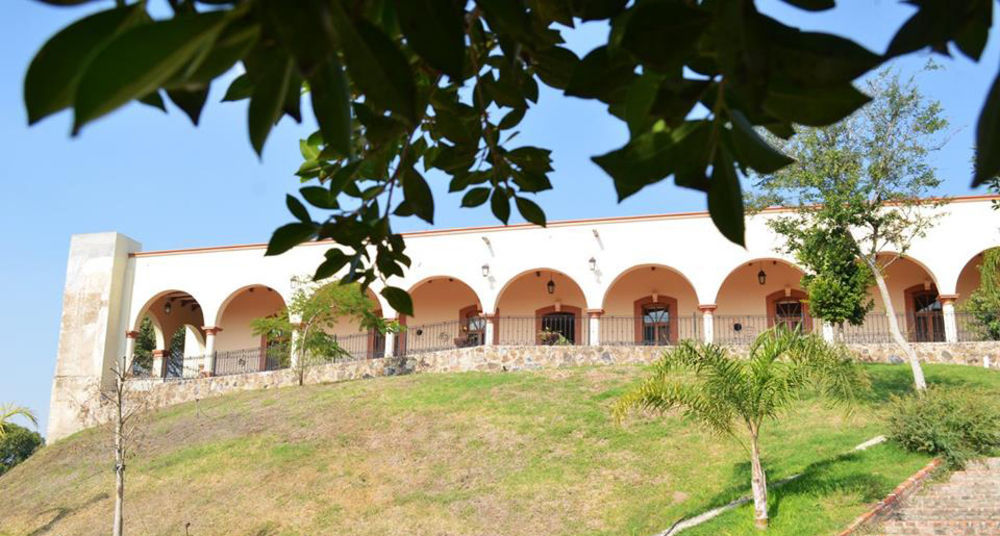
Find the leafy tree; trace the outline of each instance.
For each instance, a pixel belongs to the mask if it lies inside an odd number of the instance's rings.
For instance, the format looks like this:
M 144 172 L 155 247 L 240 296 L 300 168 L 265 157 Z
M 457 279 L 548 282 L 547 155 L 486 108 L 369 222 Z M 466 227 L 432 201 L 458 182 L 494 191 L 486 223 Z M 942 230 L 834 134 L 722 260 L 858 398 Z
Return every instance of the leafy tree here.
M 981 331 L 981 335 L 991 340 L 1000 340 L 1000 248 L 991 248 L 983 253 L 982 261 L 979 267 L 980 277 L 980 284 L 969 296 L 963 306 L 964 310 L 974 318 L 974 327 Z
M 45 443 L 40 434 L 18 425 L 8 422 L 4 427 L 6 432 L 0 439 L 0 476 L 29 457 Z
M 516 128 L 545 85 L 574 97 L 598 100 L 629 127 L 630 141 L 619 149 L 592 159 L 613 178 L 619 200 L 671 176 L 677 185 L 705 192 L 712 219 L 726 237 L 742 245 L 744 232 L 740 171 L 774 172 L 792 162 L 756 132 L 757 125 L 784 139 L 795 135 L 795 125 L 826 126 L 850 115 L 870 100 L 851 82 L 895 57 L 928 49 L 947 56 L 951 48 L 978 62 L 992 23 L 993 0 L 920 0 L 911 18 L 899 29 L 885 53 L 880 55 L 835 34 L 800 31 L 758 11 L 753 0 L 428 0 L 168 0 L 169 15 L 156 20 L 147 13 L 147 1 L 117 0 L 116 7 L 81 18 L 49 39 L 33 59 L 26 74 L 24 92 L 29 124 L 72 107 L 74 135 L 90 122 L 134 100 L 164 109 L 164 94 L 197 124 L 211 84 L 241 63 L 243 72 L 228 87 L 224 101 L 248 100 L 248 131 L 252 146 L 259 154 L 273 125 L 285 115 L 300 121 L 303 88 L 307 88 L 319 131 L 302 142 L 301 197 L 285 200 L 296 221 L 275 230 L 266 253 L 274 255 L 312 238 L 336 241 L 315 273 L 319 280 L 347 269 L 341 280 L 366 286 L 378 277 L 398 276 L 409 263 L 402 237 L 392 229 L 390 216 L 415 216 L 433 223 L 435 202 L 423 174 L 432 168 L 450 175 L 451 192 L 463 192 L 462 207 L 488 206 L 506 224 L 514 206 L 526 220 L 544 226 L 545 214 L 529 195 L 551 188 L 549 150 L 515 144 Z M 975 185 L 1000 170 L 1000 83 L 994 84 L 978 124 Z M 608 23 L 608 39 L 580 59 L 563 45 L 563 35 L 585 20 Z M 412 304 L 403 290 L 389 287 L 381 292 L 397 311 L 412 315 Z M 834 0 L 784 0 L 804 10 L 821 11 L 834 7 Z M 55 5 L 85 4 L 91 0 L 40 0 Z
M 0 438 L 3 438 L 6 434 L 7 427 L 12 425 L 11 418 L 19 416 L 29 421 L 37 428 L 37 418 L 31 410 L 25 407 L 11 404 L 0 405 Z
M 884 277 L 885 267 L 906 253 L 913 239 L 924 235 L 936 220 L 928 210 L 942 202 L 924 200 L 941 182 L 925 158 L 940 146 L 940 135 L 947 125 L 938 102 L 927 100 L 916 87 L 913 77 L 902 83 L 896 74 L 885 70 L 867 84 L 873 99 L 869 105 L 843 121 L 829 127 L 804 129 L 792 140 L 780 143 L 782 149 L 795 158 L 798 163 L 761 177 L 757 184 L 759 205 L 764 202 L 794 208 L 793 215 L 773 220 L 772 228 L 787 237 L 786 249 L 804 260 L 824 278 L 831 288 L 822 291 L 845 298 L 846 313 L 859 314 L 865 307 L 857 288 L 866 275 L 851 273 L 845 258 L 848 251 L 854 251 L 866 266 L 878 289 L 893 339 L 908 356 L 917 390 L 926 389 L 926 382 L 915 351 L 902 335 Z M 834 239 L 830 253 L 838 258 L 836 274 L 815 259 L 820 240 Z M 857 318 L 845 314 L 844 319 L 853 320 Z M 888 257 L 878 255 L 887 252 L 894 253 Z
M 800 332 L 778 327 L 762 332 L 750 347 L 747 359 L 736 359 L 722 346 L 684 341 L 654 365 L 651 376 L 620 398 L 614 407 L 614 414 L 620 419 L 633 409 L 646 409 L 664 413 L 674 408 L 681 408 L 687 416 L 702 423 L 714 432 L 733 439 L 747 450 L 751 463 L 755 524 L 760 529 L 767 528 L 768 516 L 766 475 L 761 462 L 760 436 L 764 423 L 779 419 L 801 394 L 812 388 L 835 400 L 852 401 L 858 389 L 866 387 L 868 381 L 862 370 L 853 363 L 848 352 L 841 347 L 829 345 L 815 335 L 803 336 Z
M 341 321 L 357 321 L 362 330 L 375 329 L 381 332 L 398 329 L 376 314 L 375 306 L 360 285 L 335 283 L 319 284 L 301 278 L 296 281 L 298 286 L 288 307 L 275 315 L 254 319 L 251 325 L 255 335 L 266 336 L 268 344 L 289 349 L 296 353 L 295 366 L 301 386 L 306 366 L 311 364 L 332 361 L 349 356 L 348 352 L 341 347 L 331 333 Z
M 147 372 L 152 370 L 153 358 L 152 352 L 156 349 L 156 340 L 154 327 L 150 318 L 146 315 L 141 322 L 138 332 L 133 353 L 133 365 L 137 374 Z
M 871 271 L 860 259 L 858 245 L 846 226 L 829 227 L 820 222 L 811 227 L 800 227 L 794 219 L 780 219 L 772 223 L 772 227 L 787 238 L 786 251 L 793 254 L 806 272 L 801 282 L 809 297 L 810 313 L 817 318 L 841 326 L 846 322 L 855 325 L 861 325 L 874 304 L 868 290 L 874 282 Z

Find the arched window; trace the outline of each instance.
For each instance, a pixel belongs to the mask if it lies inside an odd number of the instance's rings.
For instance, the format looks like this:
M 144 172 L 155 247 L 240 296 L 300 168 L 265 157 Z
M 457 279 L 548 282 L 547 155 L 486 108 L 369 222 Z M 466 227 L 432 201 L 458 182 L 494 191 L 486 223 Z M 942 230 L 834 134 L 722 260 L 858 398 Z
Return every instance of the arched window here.
M 678 340 L 677 299 L 669 296 L 653 295 L 634 301 L 635 335 L 635 343 L 645 345 L 669 345 Z
M 458 340 L 455 341 L 457 347 L 479 346 L 485 343 L 485 335 L 486 321 L 476 305 L 472 305 L 462 309 L 460 313 L 460 326 L 461 332 Z
M 808 308 L 807 295 L 802 290 L 785 289 L 771 294 L 766 299 L 768 315 L 768 327 L 783 326 L 791 330 L 800 329 L 805 332 L 809 332 L 812 327 Z
M 938 298 L 938 293 L 934 285 L 927 287 L 923 285 L 918 285 L 905 290 L 907 315 L 907 324 L 910 328 L 910 340 L 916 342 L 941 342 L 945 340 L 942 306 Z

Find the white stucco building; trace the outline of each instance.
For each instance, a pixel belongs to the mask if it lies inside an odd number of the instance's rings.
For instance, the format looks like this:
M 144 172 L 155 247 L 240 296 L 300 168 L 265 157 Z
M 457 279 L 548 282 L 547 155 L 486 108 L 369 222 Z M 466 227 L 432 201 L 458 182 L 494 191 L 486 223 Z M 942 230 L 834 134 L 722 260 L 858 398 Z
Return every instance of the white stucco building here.
M 809 316 L 807 297 L 800 287 L 801 270 L 780 249 L 780 240 L 765 223 L 782 212 L 772 209 L 748 219 L 745 250 L 721 237 L 705 212 L 553 222 L 546 228 L 520 225 L 406 233 L 407 253 L 414 261 L 405 278 L 388 282 L 412 293 L 415 316 L 403 319 L 378 297 L 378 283 L 370 294 L 385 318 L 397 318 L 408 327 L 399 336 L 359 333 L 357 326 L 341 325 L 336 329 L 344 347 L 360 359 L 473 345 L 529 345 L 559 342 L 580 345 L 663 345 L 688 337 L 724 343 L 744 342 L 774 323 L 796 323 L 815 330 L 819 327 Z M 139 243 L 115 232 L 72 236 L 48 432 L 53 439 L 79 428 L 73 409 L 95 385 L 108 385 L 110 367 L 123 355 L 130 354 L 141 322 L 148 317 L 157 333 L 153 376 L 207 375 L 252 372 L 274 366 L 265 358 L 267 342 L 251 333 L 250 320 L 279 312 L 294 294 L 293 279 L 313 272 L 331 243 L 310 243 L 276 257 L 264 257 L 265 244 L 143 252 Z M 914 341 L 955 341 L 973 337 L 955 308 L 979 284 L 977 261 L 984 250 L 1000 245 L 1000 215 L 991 209 L 992 196 L 958 198 L 940 208 L 939 222 L 886 270 L 886 280 L 906 334 Z M 871 342 L 888 341 L 885 319 L 879 306 L 864 327 L 847 329 L 844 337 Z M 168 354 L 172 335 L 185 332 L 183 350 Z

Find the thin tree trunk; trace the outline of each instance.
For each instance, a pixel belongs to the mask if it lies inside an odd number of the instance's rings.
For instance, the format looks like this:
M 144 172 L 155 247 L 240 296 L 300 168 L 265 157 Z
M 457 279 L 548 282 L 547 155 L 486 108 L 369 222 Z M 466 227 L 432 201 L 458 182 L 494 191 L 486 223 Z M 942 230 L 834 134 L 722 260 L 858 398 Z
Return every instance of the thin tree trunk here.
M 124 462 L 124 427 L 122 406 L 124 402 L 124 379 L 120 375 L 116 378 L 115 431 L 114 439 L 115 457 L 115 499 L 113 529 L 113 536 L 123 536 L 123 520 L 124 488 L 125 467 Z
M 902 335 L 885 280 L 875 261 L 866 257 L 865 260 L 873 274 L 885 309 L 891 336 L 907 357 L 912 371 L 915 387 L 918 392 L 923 392 L 927 386 L 920 362 L 914 349 Z
M 760 454 L 757 434 L 755 431 L 751 433 L 751 461 L 752 477 L 751 481 L 754 506 L 754 519 L 756 528 L 762 530 L 768 528 L 768 516 L 766 476 L 760 460 Z

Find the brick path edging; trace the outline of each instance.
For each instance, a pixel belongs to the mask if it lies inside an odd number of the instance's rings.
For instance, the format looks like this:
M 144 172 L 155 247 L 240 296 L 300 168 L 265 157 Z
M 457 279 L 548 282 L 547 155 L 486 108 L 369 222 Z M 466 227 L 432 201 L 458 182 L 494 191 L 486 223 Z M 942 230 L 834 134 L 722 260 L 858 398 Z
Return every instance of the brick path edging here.
M 837 536 L 850 536 L 857 533 L 863 527 L 880 520 L 890 513 L 906 498 L 913 494 L 920 486 L 942 463 L 940 459 L 935 458 L 925 466 L 899 485 L 883 499 L 868 511 L 853 520 L 847 528 Z

